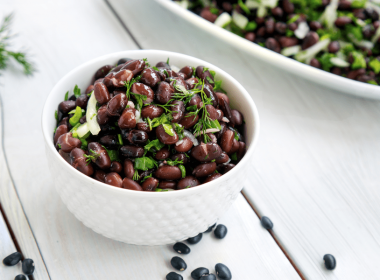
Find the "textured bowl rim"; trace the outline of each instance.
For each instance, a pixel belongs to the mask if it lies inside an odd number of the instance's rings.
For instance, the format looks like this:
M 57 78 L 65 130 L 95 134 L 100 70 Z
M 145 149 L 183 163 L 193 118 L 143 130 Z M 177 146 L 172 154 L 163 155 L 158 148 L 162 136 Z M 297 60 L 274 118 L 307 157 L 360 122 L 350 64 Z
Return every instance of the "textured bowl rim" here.
M 54 160 L 60 161 L 65 168 L 68 168 L 69 172 L 75 172 L 90 184 L 121 195 L 129 195 L 139 197 L 157 197 L 165 196 L 165 198 L 194 194 L 212 186 L 216 183 L 234 176 L 238 171 L 238 169 L 243 167 L 251 158 L 258 141 L 260 130 L 260 123 L 258 111 L 254 102 L 249 94 L 239 82 L 225 71 L 214 65 L 203 60 L 187 55 L 175 52 L 156 50 L 130 50 L 126 51 L 117 52 L 98 57 L 80 65 L 73 69 L 62 78 L 58 82 L 53 88 L 49 94 L 45 102 L 42 115 L 42 129 L 46 147 L 52 151 L 54 155 Z M 194 64 L 207 66 L 223 76 L 236 86 L 253 112 L 253 119 L 252 124 L 254 125 L 253 136 L 250 140 L 250 144 L 245 155 L 239 163 L 232 170 L 215 180 L 193 188 L 190 188 L 179 191 L 157 192 L 146 192 L 129 190 L 115 187 L 98 181 L 85 175 L 68 164 L 59 154 L 54 147 L 50 130 L 48 126 L 48 119 L 52 117 L 49 113 L 51 106 L 58 106 L 52 102 L 52 97 L 59 93 L 58 89 L 60 85 L 65 83 L 66 79 L 76 72 L 101 60 L 112 59 L 123 57 L 136 56 L 149 57 L 149 55 L 161 55 L 163 58 L 173 56 L 194 60 Z

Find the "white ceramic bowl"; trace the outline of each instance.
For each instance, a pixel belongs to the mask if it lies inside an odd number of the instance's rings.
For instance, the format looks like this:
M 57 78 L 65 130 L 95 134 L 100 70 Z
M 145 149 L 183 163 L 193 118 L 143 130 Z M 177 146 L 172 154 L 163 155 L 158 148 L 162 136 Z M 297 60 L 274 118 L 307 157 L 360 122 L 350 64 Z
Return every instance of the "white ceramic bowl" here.
M 257 58 L 283 70 L 294 74 L 309 81 L 340 92 L 367 98 L 380 99 L 380 86 L 373 85 L 366 83 L 360 82 L 339 76 L 316 68 L 287 57 L 253 43 L 218 26 L 183 8 L 171 0 L 155 0 L 161 5 L 181 18 L 186 20 L 190 23 L 208 32 L 213 36 L 215 36 L 236 47 L 242 49 Z
M 46 151 L 52 176 L 57 190 L 63 201 L 74 215 L 88 227 L 109 238 L 135 245 L 158 245 L 167 244 L 186 239 L 206 230 L 212 224 L 226 211 L 236 198 L 243 186 L 243 178 L 257 142 L 260 128 L 258 112 L 254 103 L 248 93 L 235 79 L 218 67 L 197 58 L 177 53 L 154 50 L 141 50 L 137 51 L 125 51 L 111 54 L 94 59 L 74 69 L 60 80 L 51 92 L 46 101 L 42 116 L 42 127 L 45 141 Z M 223 87 L 228 93 L 231 103 L 231 107 L 239 109 L 243 113 L 246 123 L 246 135 L 247 151 L 245 156 L 236 167 L 220 178 L 200 186 L 179 191 L 165 192 L 141 192 L 117 188 L 100 182 L 86 176 L 69 165 L 57 152 L 53 144 L 53 132 L 56 125 L 54 114 L 58 105 L 64 98 L 65 92 L 72 89 L 76 83 L 83 90 L 88 86 L 95 71 L 105 64 L 114 64 L 122 57 L 137 58 L 148 58 L 149 62 L 153 65 L 170 57 L 170 64 L 180 67 L 187 65 L 195 66 L 203 65 L 217 72 L 216 79 L 223 79 Z

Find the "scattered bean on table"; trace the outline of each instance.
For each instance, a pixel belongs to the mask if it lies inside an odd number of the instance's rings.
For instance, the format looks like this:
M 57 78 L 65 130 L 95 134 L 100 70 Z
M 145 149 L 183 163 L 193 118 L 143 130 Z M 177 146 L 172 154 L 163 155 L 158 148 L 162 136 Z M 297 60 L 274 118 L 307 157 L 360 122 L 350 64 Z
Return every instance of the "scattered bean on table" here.
M 224 225 L 221 224 L 217 225 L 217 226 L 214 231 L 214 234 L 216 238 L 221 239 L 225 238 L 225 237 L 227 234 L 227 227 Z
M 174 251 L 175 251 L 180 254 L 189 254 L 191 250 L 190 249 L 187 245 L 181 242 L 176 242 L 178 243 L 175 243 L 173 247 Z
M 325 254 L 323 258 L 325 265 L 326 269 L 331 270 L 335 269 L 336 265 L 336 260 L 334 256 L 330 254 L 326 254 L 326 256 Z
M 268 217 L 264 216 L 261 219 L 261 224 L 265 229 L 269 230 L 273 229 L 273 224 L 272 222 Z
M 182 271 L 186 270 L 187 266 L 186 262 L 181 258 L 177 256 L 176 256 L 171 259 L 171 264 L 173 267 L 174 268 L 178 270 Z
M 202 233 L 200 233 L 194 237 L 190 238 L 187 239 L 187 241 L 188 243 L 194 245 L 192 244 L 196 244 L 200 242 L 202 238 L 203 234 L 202 236 Z
M 191 277 L 194 279 L 199 280 L 202 276 L 207 275 L 209 274 L 209 270 L 207 268 L 203 267 L 198 267 L 200 268 L 197 268 L 191 272 Z
M 31 259 L 24 259 L 22 262 L 22 270 L 24 274 L 29 275 L 33 274 L 33 273 L 35 269 L 35 265 L 33 260 Z
M 22 258 L 22 257 L 21 253 L 17 252 L 13 253 L 3 259 L 3 264 L 7 266 L 13 266 L 20 262 L 20 261 Z

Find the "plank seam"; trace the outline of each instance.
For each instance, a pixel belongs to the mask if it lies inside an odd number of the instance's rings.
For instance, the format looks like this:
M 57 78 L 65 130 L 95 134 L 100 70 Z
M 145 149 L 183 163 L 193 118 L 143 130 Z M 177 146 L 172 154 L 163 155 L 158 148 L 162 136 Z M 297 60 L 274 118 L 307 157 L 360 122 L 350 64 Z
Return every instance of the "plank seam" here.
M 2 149 L 4 155 L 5 165 L 9 175 L 13 188 L 15 192 L 25 218 L 33 237 L 46 270 L 49 278 L 51 279 L 49 272 L 44 259 L 40 248 L 32 228 L 31 229 L 30 223 L 26 214 L 24 208 L 22 204 L 12 175 L 10 170 L 8 161 L 5 148 L 5 144 L 4 137 L 5 131 L 4 127 L 5 127 L 3 108 L 3 101 L 0 93 L 0 113 L 1 125 L 0 129 L 1 137 L 1 144 L 0 149 Z M 25 258 L 23 253 L 12 228 L 10 224 L 4 209 L 3 210 L 2 206 L 0 202 L 0 211 L 3 216 L 5 222 L 12 239 L 17 250 L 22 254 L 22 258 Z M 29 280 L 34 280 L 33 275 L 29 275 Z
M 268 230 L 269 233 L 272 237 L 287 259 L 288 259 L 290 263 L 299 275 L 300 276 L 302 280 L 306 280 L 306 278 L 298 267 L 287 252 L 286 250 L 281 243 L 277 238 L 273 232 L 272 230 Z M 255 208 L 251 202 L 246 196 L 242 190 L 241 193 L 254 212 L 261 221 L 261 217 L 258 212 Z
M 125 30 L 132 39 L 139 49 L 143 49 L 142 47 L 127 26 L 123 21 L 115 10 L 109 2 L 108 0 L 105 0 L 106 5 L 108 6 L 111 11 L 115 16 Z

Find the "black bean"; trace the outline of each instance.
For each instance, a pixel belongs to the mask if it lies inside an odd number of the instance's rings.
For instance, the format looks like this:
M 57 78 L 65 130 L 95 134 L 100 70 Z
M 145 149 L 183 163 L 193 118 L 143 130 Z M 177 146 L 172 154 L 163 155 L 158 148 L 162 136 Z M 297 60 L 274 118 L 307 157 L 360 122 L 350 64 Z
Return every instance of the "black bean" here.
M 169 280 L 183 280 L 183 277 L 180 275 L 174 272 L 170 272 L 170 273 L 166 275 L 166 279 Z
M 331 270 L 335 269 L 336 265 L 336 260 L 334 256 L 330 254 L 326 254 L 326 256 L 325 254 L 323 258 L 325 265 L 326 269 Z
M 181 258 L 176 256 L 171 259 L 171 264 L 173 267 L 174 268 L 178 270 L 182 271 L 186 270 L 187 266 L 186 262 Z
M 15 280 L 27 280 L 26 276 L 22 274 L 17 275 L 14 279 Z
M 221 224 L 219 224 L 214 231 L 214 233 L 215 237 L 219 239 L 223 239 L 227 234 L 227 227 Z
M 122 58 L 118 60 L 117 65 L 120 65 L 126 63 L 128 61 L 133 60 L 130 58 Z
M 202 238 L 202 233 L 200 233 L 194 237 L 186 239 L 188 240 L 186 241 L 190 244 L 195 244 L 199 243 Z
M 29 275 L 33 274 L 35 267 L 34 261 L 31 259 L 26 259 L 22 261 L 22 270 L 24 274 Z
M 200 278 L 198 279 L 201 280 L 216 280 L 216 276 L 213 274 L 206 274 L 208 275 L 204 275 Z
M 173 248 L 177 253 L 182 254 L 189 254 L 191 250 L 190 249 L 186 244 L 179 242 L 178 242 L 174 244 Z
M 268 217 L 264 216 L 261 219 L 261 224 L 265 229 L 269 230 L 273 228 L 273 224 L 271 220 Z
M 216 223 L 214 224 L 207 229 L 204 233 L 208 233 L 212 231 L 212 230 L 216 225 Z
M 3 264 L 7 266 L 13 266 L 17 264 L 22 258 L 22 257 L 21 253 L 17 252 L 16 252 L 14 253 L 13 253 L 3 259 Z
M 203 267 L 200 267 L 196 269 L 191 272 L 191 276 L 194 280 L 195 279 L 199 280 L 203 275 L 207 275 L 209 274 L 209 270 L 208 269 Z
M 232 279 L 232 275 L 228 267 L 225 265 L 221 263 L 219 263 L 215 265 L 215 270 L 217 275 L 219 279 L 224 280 L 228 280 Z

